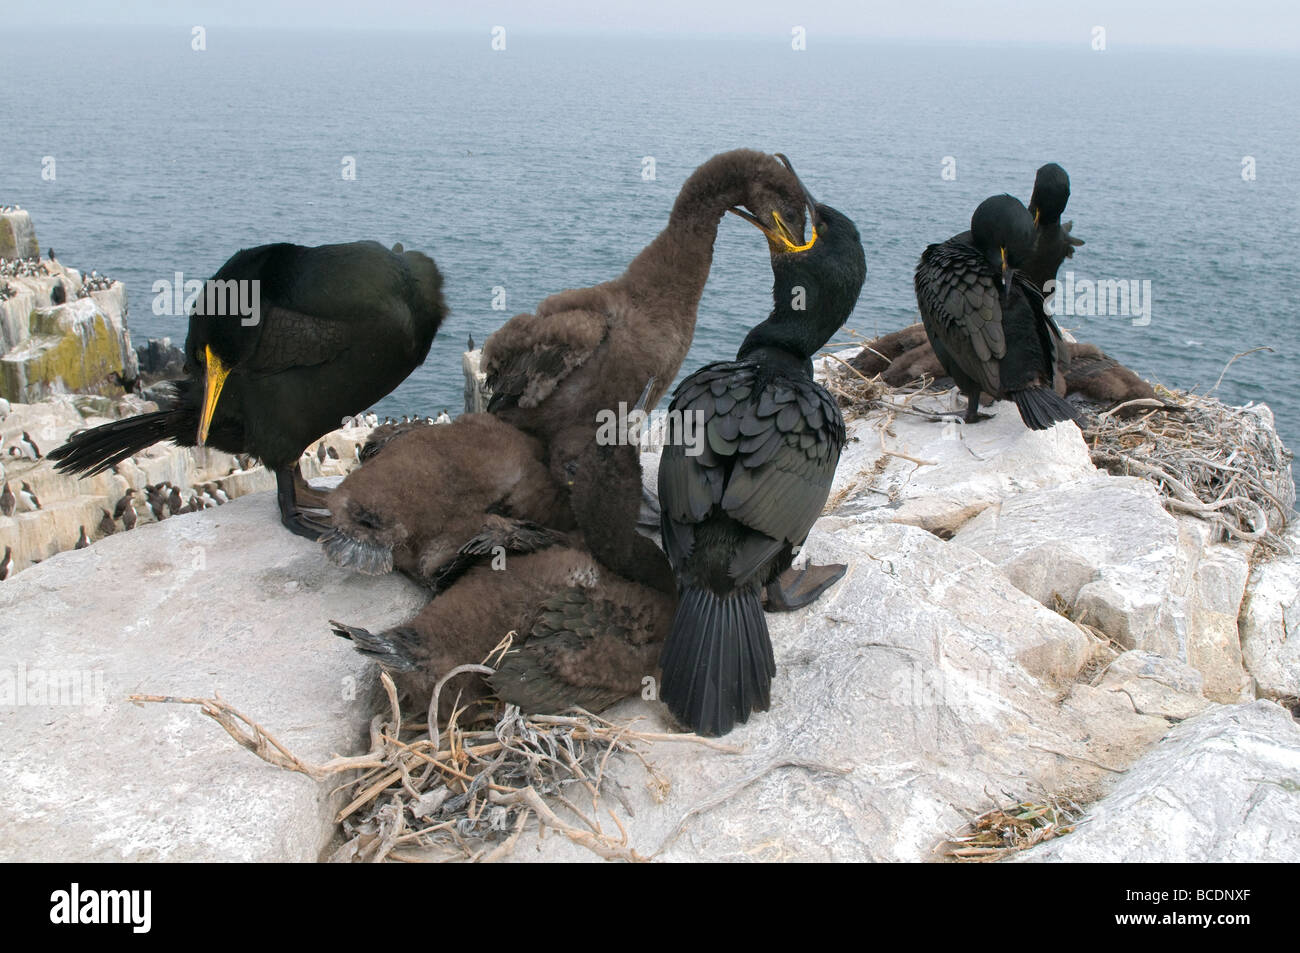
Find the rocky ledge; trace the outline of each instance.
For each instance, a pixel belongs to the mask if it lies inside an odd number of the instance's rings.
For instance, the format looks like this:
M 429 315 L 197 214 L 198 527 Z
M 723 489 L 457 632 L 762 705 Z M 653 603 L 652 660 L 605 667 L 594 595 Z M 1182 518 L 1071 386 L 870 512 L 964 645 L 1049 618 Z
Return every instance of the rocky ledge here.
M 771 709 L 727 737 L 735 753 L 661 741 L 649 748 L 653 779 L 634 758 L 610 761 L 630 809 L 620 817 L 639 854 L 670 860 L 931 860 L 978 815 L 1000 804 L 1063 798 L 1087 808 L 1075 830 L 1016 855 L 1020 860 L 1300 860 L 1300 728 L 1288 707 L 1300 692 L 1300 662 L 1293 633 L 1300 619 L 1300 538 L 1293 528 L 1267 560 L 1254 543 L 1227 540 L 1195 516 L 1171 513 L 1151 482 L 1094 468 L 1078 427 L 1028 432 L 1009 403 L 995 406 L 993 420 L 968 428 L 940 424 L 887 396 L 853 421 L 831 499 L 803 550 L 807 559 L 848 563 L 849 574 L 810 609 L 770 619 L 778 666 Z M 256 493 L 45 560 L 0 587 L 0 859 L 314 859 L 324 856 L 341 796 L 336 786 L 269 766 L 243 750 L 194 706 L 132 705 L 127 695 L 222 696 L 305 759 L 365 751 L 364 728 L 378 706 L 370 667 L 329 631 L 331 617 L 378 628 L 414 612 L 423 595 L 403 579 L 350 577 L 329 565 L 318 547 L 275 526 L 273 494 Z M 594 859 L 565 837 L 524 837 L 511 854 L 515 860 Z M 605 714 L 650 732 L 671 730 L 658 703 L 634 697 Z M 651 485 L 657 458 L 643 459 Z

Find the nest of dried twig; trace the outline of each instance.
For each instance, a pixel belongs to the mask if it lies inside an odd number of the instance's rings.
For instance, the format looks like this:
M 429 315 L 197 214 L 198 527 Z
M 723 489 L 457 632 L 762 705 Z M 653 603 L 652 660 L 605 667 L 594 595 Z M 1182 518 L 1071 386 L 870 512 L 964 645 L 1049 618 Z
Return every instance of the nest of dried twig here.
M 131 701 L 194 704 L 221 725 L 238 743 L 271 764 L 321 780 L 337 775 L 361 772 L 343 786 L 350 800 L 337 817 L 343 842 L 328 859 L 334 862 L 386 862 L 494 861 L 508 855 L 526 830 L 554 831 L 605 859 L 640 861 L 651 859 L 630 846 L 622 822 L 607 801 L 632 814 L 622 786 L 607 773 L 611 761 L 627 755 L 639 760 L 656 801 L 666 797 L 671 785 L 645 756 L 645 746 L 656 741 L 686 741 L 733 753 L 738 749 L 690 734 L 642 733 L 579 709 L 562 715 L 522 715 L 516 706 L 506 706 L 496 721 L 476 730 L 457 725 L 465 710 L 458 707 L 445 731 L 439 728 L 436 717 L 439 694 L 448 681 L 464 673 L 492 671 L 488 666 L 460 665 L 437 683 L 426 723 L 404 725 L 396 687 L 387 674 L 381 674 L 390 710 L 371 719 L 369 752 L 314 765 L 295 756 L 266 729 L 221 699 L 133 694 Z M 509 635 L 488 659 L 509 647 Z
M 826 355 L 828 372 L 822 382 L 826 390 L 836 398 L 846 421 L 851 421 L 865 416 L 882 407 L 881 398 L 891 390 L 877 375 L 869 378 L 833 352 Z
M 998 807 L 988 811 L 971 821 L 967 832 L 953 837 L 941 846 L 941 854 L 958 862 L 995 862 L 1038 844 L 1073 831 L 1084 812 L 1082 808 L 1069 798 L 1051 798 L 1044 803 L 1022 802 L 1006 808 Z
M 1160 400 L 1136 400 L 1104 411 L 1080 405 L 1081 424 L 1094 464 L 1115 474 L 1141 476 L 1158 486 L 1170 510 L 1200 517 L 1218 527 L 1220 539 L 1236 539 L 1258 544 L 1263 559 L 1292 549 L 1282 535 L 1294 515 L 1295 489 L 1291 470 L 1292 452 L 1285 447 L 1266 408 L 1251 404 L 1244 407 L 1229 406 L 1211 396 L 1180 392 L 1153 385 Z M 913 409 L 913 399 L 930 391 L 933 381 L 923 378 L 904 388 L 890 388 L 877 376 L 869 378 L 833 352 L 828 357 L 824 387 L 837 398 L 847 422 L 876 414 L 918 413 L 931 418 L 934 414 Z
M 1232 538 L 1259 544 L 1264 556 L 1290 551 L 1282 535 L 1294 512 L 1295 490 L 1291 472 L 1292 453 L 1282 443 L 1266 410 L 1254 404 L 1236 408 L 1209 396 L 1158 389 L 1159 396 L 1183 408 L 1180 414 L 1157 408 L 1123 420 L 1113 410 L 1102 413 L 1085 412 L 1084 432 L 1094 464 L 1112 473 L 1142 476 L 1157 485 L 1171 511 L 1193 514 L 1217 526 L 1222 539 Z

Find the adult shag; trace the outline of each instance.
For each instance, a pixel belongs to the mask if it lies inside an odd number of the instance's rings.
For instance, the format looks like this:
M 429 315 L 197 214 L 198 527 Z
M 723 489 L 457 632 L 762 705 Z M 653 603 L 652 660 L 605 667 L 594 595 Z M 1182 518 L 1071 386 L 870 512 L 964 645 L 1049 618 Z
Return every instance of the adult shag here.
M 315 539 L 329 528 L 305 512 L 295 482 L 299 457 L 309 444 L 388 394 L 423 362 L 446 310 L 441 290 L 442 278 L 433 260 L 416 251 L 395 253 L 374 241 L 311 247 L 280 243 L 243 250 L 232 257 L 208 282 L 191 315 L 185 351 L 187 378 L 177 382 L 178 400 L 173 408 L 114 422 L 81 433 L 50 454 L 61 470 L 94 475 L 164 438 L 183 446 L 213 446 L 226 452 L 254 454 L 276 473 L 281 520 L 292 532 Z
M 748 334 L 734 361 L 709 364 L 681 382 L 669 411 L 670 427 L 658 477 L 663 543 L 677 575 L 680 603 L 663 653 L 660 697 L 678 719 L 700 734 L 721 736 L 755 712 L 768 709 L 775 661 L 759 593 L 791 565 L 794 547 L 801 545 L 826 502 L 845 437 L 844 423 L 834 398 L 814 381 L 811 357 L 843 324 L 855 306 L 866 273 L 865 258 L 857 227 L 847 217 L 805 193 L 814 231 L 806 244 L 754 220 L 768 237 L 774 278 L 772 314 Z M 681 424 L 704 432 L 695 456 Z M 815 599 L 837 574 L 793 604 L 792 608 Z
M 1049 163 L 1038 168 L 1028 210 L 1034 222 L 1035 238 L 1033 250 L 1024 264 L 1023 271 L 1039 289 L 1043 290 L 1047 282 L 1056 278 L 1060 266 L 1066 258 L 1073 256 L 1075 247 L 1085 244 L 1083 240 L 1072 235 L 1072 221 L 1062 224 L 1060 220 L 1070 197 L 1070 184 L 1068 174 L 1059 164 Z
M 935 354 L 968 402 L 964 420 L 969 424 L 988 417 L 979 412 L 980 393 L 1015 402 L 1025 424 L 1033 430 L 1047 429 L 1057 422 L 1076 419 L 1074 409 L 1053 389 L 1057 364 L 1065 349 L 1060 329 L 1044 310 L 1042 292 L 1022 270 L 1034 250 L 1035 234 L 1033 219 L 1020 201 L 1006 194 L 985 199 L 972 215 L 970 231 L 925 248 L 913 278 L 921 317 Z
M 742 206 L 774 227 L 801 234 L 804 227 L 803 196 L 793 175 L 771 155 L 751 150 L 735 150 L 712 157 L 685 180 L 665 228 L 616 279 L 593 287 L 562 292 L 544 299 L 533 314 L 518 314 L 485 341 L 482 364 L 492 395 L 487 410 L 544 442 L 553 477 L 562 484 L 570 482 L 566 469 L 591 449 L 597 430 L 596 413 L 632 406 L 648 388 L 647 406 L 653 409 L 674 379 L 692 341 L 699 302 L 709 273 L 719 221 L 730 207 Z M 636 547 L 623 535 L 635 532 L 631 525 L 587 536 L 586 544 L 597 558 L 623 576 L 645 580 L 642 563 L 626 558 Z M 640 500 L 640 476 L 614 487 L 610 481 L 594 481 L 607 491 Z M 575 515 L 594 508 L 576 486 L 570 496 Z M 580 462 L 584 473 L 592 470 L 592 459 Z

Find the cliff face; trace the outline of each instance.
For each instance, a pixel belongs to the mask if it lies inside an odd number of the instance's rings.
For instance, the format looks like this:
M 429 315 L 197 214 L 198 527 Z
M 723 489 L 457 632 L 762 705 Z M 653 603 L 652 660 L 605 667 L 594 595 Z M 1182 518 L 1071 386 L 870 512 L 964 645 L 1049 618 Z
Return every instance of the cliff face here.
M 119 394 L 122 387 L 109 379 L 114 372 L 129 380 L 137 375 L 137 362 L 126 323 L 127 293 L 121 282 L 96 281 L 90 291 L 83 274 L 56 261 L 42 260 L 26 211 L 0 214 L 0 258 L 6 259 L 0 273 L 0 397 L 27 404 L 52 395 L 68 393 Z
M 15 211 L 0 212 L 0 258 L 8 259 L 23 258 L 37 258 L 40 254 L 40 247 L 28 212 L 20 209 Z
M 229 499 L 275 488 L 275 477 L 255 461 L 243 460 L 214 449 L 180 448 L 164 441 L 118 464 L 113 470 L 89 478 L 59 473 L 47 459 L 33 460 L 3 452 L 19 446 L 23 433 L 28 434 L 43 455 L 63 442 L 75 430 L 96 426 L 114 419 L 159 409 L 156 404 L 133 395 L 116 398 L 81 395 L 58 395 L 35 404 L 0 404 L 0 485 L 7 481 L 15 493 L 26 482 L 41 503 L 38 511 L 20 505 L 10 518 L 0 514 L 0 555 L 10 546 L 16 574 L 75 545 L 84 526 L 92 543 L 105 536 L 100 526 L 105 510 L 112 513 L 127 490 L 135 490 L 135 509 L 141 525 L 156 521 L 142 492 L 147 485 L 170 484 L 177 487 L 186 503 L 206 483 L 216 483 Z M 367 428 L 347 428 L 326 435 L 302 460 L 301 469 L 309 478 L 343 475 L 355 462 L 356 449 L 368 436 Z M 320 461 L 314 451 L 320 443 L 336 453 Z M 119 520 L 114 532 L 124 531 Z M 164 510 L 164 518 L 175 515 Z

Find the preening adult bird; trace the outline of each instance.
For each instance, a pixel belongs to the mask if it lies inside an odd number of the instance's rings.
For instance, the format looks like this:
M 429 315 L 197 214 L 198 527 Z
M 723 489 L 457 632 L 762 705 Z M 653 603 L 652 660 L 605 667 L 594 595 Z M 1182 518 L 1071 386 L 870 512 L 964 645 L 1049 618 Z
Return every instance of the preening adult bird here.
M 1041 290 L 1020 270 L 1033 253 L 1035 240 L 1034 222 L 1023 204 L 1010 195 L 998 195 L 982 201 L 972 216 L 970 231 L 926 248 L 916 269 L 914 282 L 920 313 L 935 355 L 968 401 L 964 419 L 970 424 L 987 417 L 978 411 L 981 391 L 997 399 L 1014 401 L 1026 426 L 1036 430 L 1046 429 L 1059 421 L 1076 419 L 1073 407 L 1055 392 L 1055 374 L 1065 346 L 1058 326 L 1044 310 Z
M 744 149 L 718 154 L 699 167 L 682 185 L 665 228 L 629 265 L 620 277 L 593 287 L 560 292 L 543 300 L 533 314 L 518 314 L 485 341 L 482 364 L 492 393 L 488 409 L 501 419 L 542 440 L 553 477 L 562 484 L 569 482 L 565 469 L 590 448 L 597 430 L 596 413 L 632 406 L 648 388 L 647 405 L 652 410 L 672 383 L 692 342 L 698 305 L 710 270 L 718 224 L 729 208 L 742 205 L 782 235 L 802 234 L 804 223 L 802 194 L 792 173 L 770 154 Z M 586 540 L 594 556 L 617 572 L 636 580 L 644 567 L 622 560 L 632 549 L 612 531 Z M 616 490 L 640 500 L 639 477 Z M 580 492 L 570 498 L 576 513 L 587 505 Z M 632 527 L 618 527 L 619 533 L 634 533 Z
M 770 705 L 770 686 L 776 665 L 759 594 L 787 568 L 825 504 L 845 438 L 844 422 L 833 397 L 814 381 L 811 359 L 852 313 L 866 275 L 865 257 L 858 230 L 847 216 L 805 194 L 813 229 L 811 239 L 791 247 L 790 236 L 755 220 L 768 237 L 774 281 L 772 313 L 748 333 L 734 361 L 709 364 L 685 379 L 677 389 L 669 413 L 670 429 L 660 463 L 658 483 L 664 546 L 676 572 L 680 601 L 663 653 L 660 697 L 679 720 L 701 734 L 721 735 Z M 791 609 L 814 599 L 843 572 L 839 570 L 790 601 Z M 686 438 L 692 426 L 706 438 L 692 445 Z
M 1047 282 L 1056 278 L 1060 266 L 1066 258 L 1073 256 L 1075 247 L 1085 244 L 1083 240 L 1072 235 L 1073 222 L 1060 223 L 1061 218 L 1070 197 L 1070 180 L 1064 168 L 1055 163 L 1048 163 L 1038 169 L 1028 209 L 1034 223 L 1035 239 L 1033 250 L 1024 264 L 1023 271 L 1040 290 L 1044 290 Z
M 294 533 L 316 539 L 329 527 L 305 511 L 297 465 L 303 450 L 349 415 L 358 414 L 390 392 L 424 361 L 435 333 L 446 314 L 441 276 L 433 260 L 416 251 L 393 252 L 373 241 L 311 247 L 280 243 L 237 252 L 207 283 L 192 312 L 185 349 L 187 378 L 178 382 L 178 398 L 173 408 L 110 423 L 81 433 L 51 453 L 61 470 L 87 474 L 99 472 L 165 438 L 183 446 L 212 446 L 228 452 L 254 454 L 276 473 L 281 521 Z

